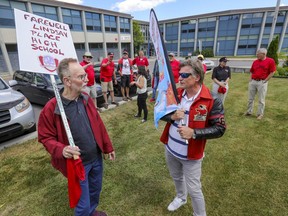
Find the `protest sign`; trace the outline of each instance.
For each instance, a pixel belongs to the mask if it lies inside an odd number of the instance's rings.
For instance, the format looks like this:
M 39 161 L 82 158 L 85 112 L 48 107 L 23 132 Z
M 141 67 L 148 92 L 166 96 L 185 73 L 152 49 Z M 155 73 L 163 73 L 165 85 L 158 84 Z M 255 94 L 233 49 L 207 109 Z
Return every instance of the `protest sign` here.
M 64 58 L 77 58 L 72 38 L 69 27 L 67 24 L 62 23 L 20 10 L 14 8 L 17 42 L 20 70 L 35 72 L 39 73 L 56 74 L 56 69 L 60 61 Z

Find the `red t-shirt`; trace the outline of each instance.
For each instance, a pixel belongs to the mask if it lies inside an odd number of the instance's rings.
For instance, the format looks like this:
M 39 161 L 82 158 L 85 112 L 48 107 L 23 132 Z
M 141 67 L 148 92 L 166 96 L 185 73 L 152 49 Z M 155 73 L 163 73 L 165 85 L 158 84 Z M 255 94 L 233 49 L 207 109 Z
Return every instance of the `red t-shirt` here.
M 148 59 L 145 57 L 142 58 L 139 57 L 135 58 L 132 62 L 133 65 L 135 65 L 136 63 L 137 67 L 140 66 L 148 66 L 149 64 Z
M 260 60 L 258 59 L 254 61 L 252 65 L 250 70 L 251 74 L 251 78 L 254 79 L 258 79 L 265 80 L 268 76 L 271 73 L 276 71 L 276 65 L 274 61 L 274 59 L 267 57 L 263 60 Z
M 93 65 L 89 65 L 85 70 L 86 74 L 87 72 L 88 81 L 87 86 L 93 86 L 95 82 L 95 74 L 94 70 Z M 81 67 L 82 66 L 86 66 L 85 65 L 89 64 L 89 63 L 83 60 L 84 61 L 80 62 Z
M 170 66 L 171 64 L 172 71 L 176 85 L 179 81 L 179 75 L 180 67 L 179 69 L 180 61 L 176 60 L 172 60 L 174 61 L 170 61 Z
M 112 81 L 112 79 L 114 72 L 114 63 L 113 61 L 108 65 L 105 67 L 101 66 L 109 61 L 108 58 L 104 58 L 101 63 L 100 74 L 100 81 L 104 82 L 108 82 Z

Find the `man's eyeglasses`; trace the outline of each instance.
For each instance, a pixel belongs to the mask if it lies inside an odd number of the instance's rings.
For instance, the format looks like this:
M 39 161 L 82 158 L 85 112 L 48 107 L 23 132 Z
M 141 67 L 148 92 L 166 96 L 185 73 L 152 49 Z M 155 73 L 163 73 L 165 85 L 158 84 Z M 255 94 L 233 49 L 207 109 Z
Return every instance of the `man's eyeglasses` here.
M 188 78 L 191 74 L 192 75 L 191 73 L 179 73 L 180 77 L 186 79 L 184 78 Z
M 87 76 L 87 74 L 82 74 L 84 75 L 80 75 L 75 78 L 79 80 L 85 81 L 85 80 Z M 67 76 L 70 77 L 72 76 Z
M 87 74 L 82 74 L 84 75 L 80 75 L 76 78 L 83 81 L 85 81 L 85 80 L 87 76 Z
M 84 56 L 87 58 L 92 59 L 94 57 L 88 56 Z

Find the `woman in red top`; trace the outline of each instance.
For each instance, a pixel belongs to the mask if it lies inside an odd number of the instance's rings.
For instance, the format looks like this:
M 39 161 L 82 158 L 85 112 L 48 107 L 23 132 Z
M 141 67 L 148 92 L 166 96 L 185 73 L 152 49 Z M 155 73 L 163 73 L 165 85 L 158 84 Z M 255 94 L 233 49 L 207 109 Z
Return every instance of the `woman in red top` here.
M 139 51 L 139 56 L 138 56 L 135 58 L 134 59 L 132 62 L 133 65 L 135 65 L 136 63 L 137 67 L 141 66 L 145 66 L 145 70 L 147 73 L 148 69 L 149 63 L 147 58 L 144 56 L 144 52 L 143 51 Z

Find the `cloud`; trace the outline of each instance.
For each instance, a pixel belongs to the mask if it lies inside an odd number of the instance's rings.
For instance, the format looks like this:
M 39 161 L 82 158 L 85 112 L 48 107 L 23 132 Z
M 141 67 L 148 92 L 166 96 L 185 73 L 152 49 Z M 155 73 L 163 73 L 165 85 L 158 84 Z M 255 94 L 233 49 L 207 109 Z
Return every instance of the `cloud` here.
M 159 5 L 167 3 L 177 1 L 175 0 L 123 0 L 125 1 L 118 2 L 113 5 L 111 9 L 112 10 L 116 10 L 120 12 L 126 13 L 128 12 L 130 13 L 138 11 L 142 11 L 157 7 Z
M 69 3 L 75 4 L 79 4 L 79 5 L 83 4 L 83 0 L 56 0 L 59 1 Z

